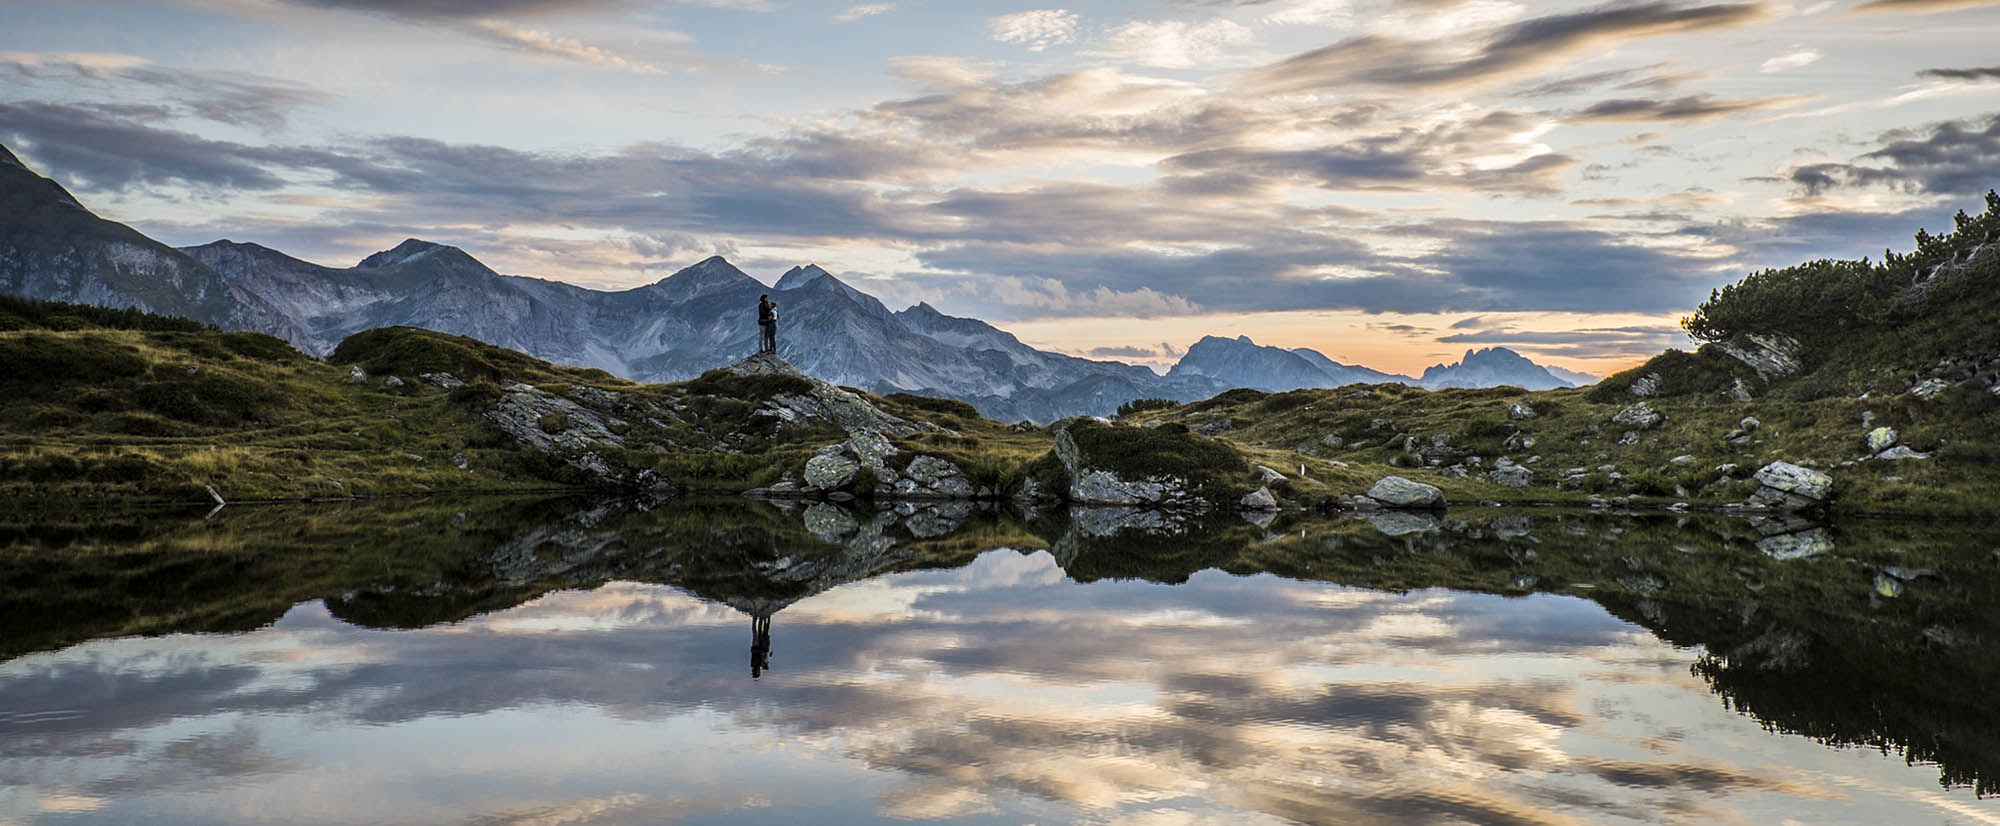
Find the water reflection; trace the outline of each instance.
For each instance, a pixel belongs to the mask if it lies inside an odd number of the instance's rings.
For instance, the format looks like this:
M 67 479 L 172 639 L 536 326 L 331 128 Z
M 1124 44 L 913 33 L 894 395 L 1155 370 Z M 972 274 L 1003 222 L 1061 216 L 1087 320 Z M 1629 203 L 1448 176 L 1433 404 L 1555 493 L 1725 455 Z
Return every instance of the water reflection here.
M 1146 511 L 1007 512 L 941 505 L 869 512 L 736 503 L 672 505 L 460 501 L 235 512 L 10 524 L 0 569 L 8 662 L 0 665 L 0 820 L 381 823 L 863 822 L 886 818 L 1055 823 L 1462 822 L 1998 822 L 1994 806 L 1963 789 L 1996 777 L 1994 533 L 1969 528 L 1880 524 L 1825 527 L 1825 549 L 1805 556 L 1762 552 L 1769 528 L 1738 520 L 1473 511 L 1412 523 L 1357 520 L 1194 523 Z

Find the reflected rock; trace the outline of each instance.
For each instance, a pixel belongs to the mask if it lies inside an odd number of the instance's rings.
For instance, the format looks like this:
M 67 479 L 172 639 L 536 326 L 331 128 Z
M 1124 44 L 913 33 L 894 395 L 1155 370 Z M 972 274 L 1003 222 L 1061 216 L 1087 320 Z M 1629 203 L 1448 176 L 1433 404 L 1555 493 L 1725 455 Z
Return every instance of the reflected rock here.
M 846 509 L 827 503 L 814 503 L 806 508 L 803 515 L 803 521 L 806 529 L 816 537 L 826 542 L 834 544 L 843 544 L 860 529 L 859 523 Z
M 1787 560 L 1809 557 L 1827 553 L 1833 550 L 1834 544 L 1828 531 L 1822 527 L 1799 532 L 1766 537 L 1757 543 L 1758 550 L 1774 559 Z
M 1398 537 L 1412 534 L 1436 532 L 1442 530 L 1443 524 L 1436 516 L 1425 513 L 1415 513 L 1400 511 L 1387 511 L 1370 514 L 1365 517 L 1374 528 L 1389 537 Z

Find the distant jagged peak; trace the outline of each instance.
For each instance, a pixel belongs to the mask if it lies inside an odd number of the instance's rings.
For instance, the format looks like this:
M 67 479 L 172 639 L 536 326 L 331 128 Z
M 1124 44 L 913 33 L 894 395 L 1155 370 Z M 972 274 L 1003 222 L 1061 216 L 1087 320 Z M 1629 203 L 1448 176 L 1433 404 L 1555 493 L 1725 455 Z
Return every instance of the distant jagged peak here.
M 456 248 L 445 245 L 414 238 L 408 238 L 394 248 L 373 254 L 363 259 L 356 267 L 363 268 L 374 268 L 396 266 L 426 255 L 444 250 L 456 250 Z

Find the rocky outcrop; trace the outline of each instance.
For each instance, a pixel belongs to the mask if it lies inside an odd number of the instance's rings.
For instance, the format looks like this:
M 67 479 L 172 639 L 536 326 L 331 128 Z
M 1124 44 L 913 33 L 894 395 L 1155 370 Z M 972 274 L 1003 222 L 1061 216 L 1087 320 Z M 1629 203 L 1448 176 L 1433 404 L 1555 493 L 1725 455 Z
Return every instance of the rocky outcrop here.
M 825 381 L 808 375 L 773 354 L 757 354 L 723 369 L 738 376 L 783 376 L 801 379 L 810 385 L 807 393 L 777 393 L 764 402 L 759 412 L 774 416 L 786 423 L 827 422 L 839 427 L 851 435 L 864 432 L 900 437 L 912 436 L 919 432 L 941 430 L 936 425 L 913 423 L 884 412 L 856 394 Z
M 628 448 L 627 441 L 616 431 L 626 423 L 576 401 L 523 383 L 505 385 L 501 397 L 483 416 L 502 431 L 533 449 L 580 471 L 594 483 L 666 491 L 670 487 L 647 469 L 632 474 L 614 465 L 605 455 L 608 450 Z M 619 394 L 598 390 L 616 400 Z
M 1408 509 L 1437 509 L 1445 506 L 1445 499 L 1441 490 L 1434 486 L 1406 479 L 1399 476 L 1387 476 L 1375 483 L 1366 494 L 1369 499 L 1385 507 Z
M 1725 341 L 1706 345 L 1746 365 L 1767 383 L 1796 374 L 1802 367 L 1799 357 L 1800 345 L 1798 341 L 1782 335 L 1744 334 Z
M 1805 510 L 1823 506 L 1831 493 L 1833 481 L 1826 473 L 1789 462 L 1777 461 L 1766 465 L 1752 476 L 1761 486 L 1749 499 L 1748 504 L 1755 507 L 1779 510 Z
M 1280 505 L 1268 487 L 1260 487 L 1255 491 L 1242 497 L 1239 502 L 1239 508 L 1244 511 L 1263 512 L 1270 512 L 1280 510 Z
M 1140 506 L 1205 511 L 1213 508 L 1213 503 L 1195 494 L 1188 480 L 1175 476 L 1157 476 L 1127 479 L 1110 470 L 1095 465 L 1092 458 L 1083 454 L 1068 428 L 1059 428 L 1053 450 L 1069 477 L 1070 483 L 1066 499 L 1075 504 L 1098 506 Z
M 902 452 L 881 433 L 863 430 L 843 442 L 823 447 L 805 463 L 802 474 L 807 494 L 827 495 L 837 492 L 864 493 L 882 499 L 954 499 L 992 498 L 996 492 L 990 489 L 980 490 L 955 462 L 934 455 L 919 454 L 900 464 L 895 460 Z M 874 478 L 874 487 L 865 491 L 852 490 L 865 468 Z M 778 491 L 767 489 L 760 492 L 770 496 Z
M 1511 464 L 1494 469 L 1487 475 L 1493 483 L 1504 487 L 1517 488 L 1527 487 L 1532 484 L 1534 479 L 1534 472 L 1529 468 L 1516 464 Z

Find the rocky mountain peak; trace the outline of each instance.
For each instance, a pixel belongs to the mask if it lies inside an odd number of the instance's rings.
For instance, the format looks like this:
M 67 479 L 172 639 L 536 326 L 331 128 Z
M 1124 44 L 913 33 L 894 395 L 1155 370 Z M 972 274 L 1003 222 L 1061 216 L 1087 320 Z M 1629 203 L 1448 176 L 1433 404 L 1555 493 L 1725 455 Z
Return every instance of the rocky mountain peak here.
M 1254 346 L 1255 345 L 1251 338 L 1247 335 L 1239 335 L 1236 339 L 1237 342 L 1242 344 Z
M 793 268 L 782 275 L 776 284 L 776 289 L 783 290 L 794 289 L 805 286 L 821 278 L 834 278 L 829 272 L 813 263 Z
M 445 245 L 414 238 L 408 238 L 392 249 L 375 253 L 363 259 L 357 266 L 361 268 L 378 268 L 398 265 L 428 254 L 441 250 L 456 249 Z
M 4 145 L 0 145 L 0 166 L 10 166 L 25 169 L 25 165 L 20 162 Z

